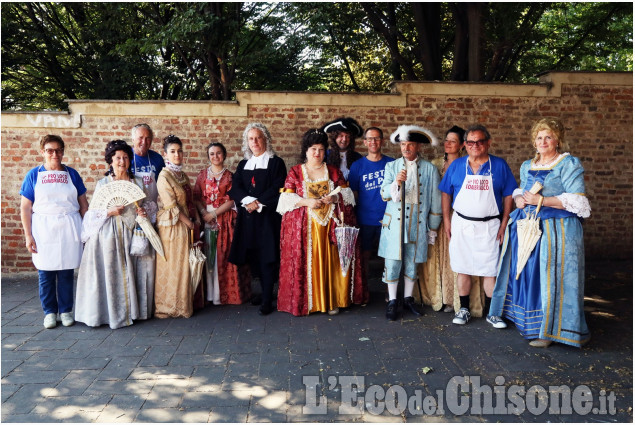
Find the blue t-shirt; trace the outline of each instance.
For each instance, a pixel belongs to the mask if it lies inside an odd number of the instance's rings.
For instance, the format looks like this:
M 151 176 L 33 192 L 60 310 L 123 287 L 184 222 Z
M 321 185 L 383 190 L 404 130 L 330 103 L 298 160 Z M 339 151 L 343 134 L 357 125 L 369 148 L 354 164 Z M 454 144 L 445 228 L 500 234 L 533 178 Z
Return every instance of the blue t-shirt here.
M 511 195 L 518 186 L 511 170 L 506 161 L 493 155 L 489 155 L 490 160 L 484 163 L 478 170 L 477 175 L 490 175 L 490 162 L 491 160 L 491 171 L 493 186 L 493 190 L 499 212 L 501 214 L 503 210 L 502 201 L 504 197 Z M 473 175 L 471 168 L 466 166 L 469 157 L 465 156 L 457 159 L 452 162 L 439 185 L 439 190 L 452 196 L 452 206 L 454 206 L 454 202 L 466 176 L 466 167 L 468 175 Z
M 386 206 L 386 202 L 382 200 L 380 191 L 384 176 L 385 165 L 395 159 L 384 155 L 379 161 L 375 162 L 371 161 L 364 157 L 356 161 L 351 165 L 348 179 L 351 190 L 358 192 L 358 201 L 356 207 L 357 218 L 360 224 L 365 225 L 379 226 L 384 214 Z
M 20 195 L 28 199 L 33 203 L 35 202 L 34 188 L 37 182 L 37 176 L 40 171 L 44 172 L 46 171 L 45 166 L 41 165 L 30 170 L 26 175 L 20 190 Z M 80 176 L 77 171 L 70 167 L 63 165 L 63 166 L 70 176 L 71 180 L 77 191 L 78 197 L 86 193 L 86 189 Z
M 135 153 L 132 165 L 132 169 L 135 174 L 139 172 L 154 172 L 154 180 L 156 181 L 161 171 L 165 166 L 165 164 L 162 156 L 155 151 L 149 150 L 145 157 L 140 156 Z

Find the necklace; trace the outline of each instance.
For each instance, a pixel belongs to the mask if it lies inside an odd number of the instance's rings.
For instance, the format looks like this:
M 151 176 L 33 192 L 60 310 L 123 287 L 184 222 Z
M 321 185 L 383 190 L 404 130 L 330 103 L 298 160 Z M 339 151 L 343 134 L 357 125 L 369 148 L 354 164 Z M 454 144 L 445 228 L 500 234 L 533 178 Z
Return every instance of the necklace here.
M 211 175 L 216 176 L 222 175 L 227 168 L 225 166 L 221 171 L 217 172 L 214 172 L 211 166 L 210 166 L 208 170 Z
M 313 169 L 317 170 L 321 169 L 324 165 L 324 162 L 323 162 L 318 166 L 309 166 Z
M 553 157 L 546 161 L 543 160 L 541 155 L 541 158 L 540 162 L 536 165 L 545 166 L 550 165 L 559 155 L 557 152 Z

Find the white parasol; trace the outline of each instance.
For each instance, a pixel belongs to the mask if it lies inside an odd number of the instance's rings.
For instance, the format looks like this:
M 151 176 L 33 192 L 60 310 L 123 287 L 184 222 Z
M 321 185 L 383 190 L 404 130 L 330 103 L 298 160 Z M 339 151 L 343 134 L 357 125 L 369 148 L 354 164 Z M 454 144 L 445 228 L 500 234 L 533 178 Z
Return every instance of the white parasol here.
M 140 226 L 148 240 L 157 253 L 159 255 L 165 260 L 165 256 L 161 240 L 150 220 L 146 217 L 137 216 L 136 221 Z M 134 202 L 138 209 L 139 207 L 138 202 Z
M 526 218 L 517 221 L 517 238 L 518 242 L 517 263 L 517 268 L 516 279 L 518 279 L 522 271 L 542 234 L 540 227 L 540 220 L 538 216 L 544 198 L 541 198 L 535 210 L 535 211 L 529 213 Z M 531 193 L 536 194 L 544 187 L 538 182 L 536 182 L 529 191 Z
M 335 229 L 335 234 L 337 242 L 340 263 L 342 276 L 346 276 L 348 273 L 349 267 L 355 256 L 355 245 L 359 230 L 358 228 L 351 226 L 345 226 L 343 214 L 341 212 L 341 221 Z
M 206 259 L 199 246 L 193 246 L 193 230 L 190 230 L 190 234 L 191 246 L 189 254 L 189 261 L 191 284 L 193 294 L 195 293 L 199 283 L 201 279 L 202 272 Z

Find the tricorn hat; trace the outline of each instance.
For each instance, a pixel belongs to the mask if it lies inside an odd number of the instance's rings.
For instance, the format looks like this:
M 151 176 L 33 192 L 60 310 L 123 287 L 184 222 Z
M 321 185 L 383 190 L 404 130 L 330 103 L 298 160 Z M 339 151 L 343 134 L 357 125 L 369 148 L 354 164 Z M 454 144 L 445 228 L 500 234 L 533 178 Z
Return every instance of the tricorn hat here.
M 356 120 L 350 117 L 341 117 L 324 125 L 321 130 L 327 133 L 335 131 L 342 131 L 350 133 L 351 137 L 354 139 L 362 136 L 363 132 L 362 127 L 358 124 Z
M 427 143 L 437 147 L 439 143 L 438 140 L 431 131 L 422 127 L 413 125 L 400 125 L 397 129 L 391 136 L 391 142 L 394 144 L 398 144 L 403 141 L 407 141 L 419 143 Z

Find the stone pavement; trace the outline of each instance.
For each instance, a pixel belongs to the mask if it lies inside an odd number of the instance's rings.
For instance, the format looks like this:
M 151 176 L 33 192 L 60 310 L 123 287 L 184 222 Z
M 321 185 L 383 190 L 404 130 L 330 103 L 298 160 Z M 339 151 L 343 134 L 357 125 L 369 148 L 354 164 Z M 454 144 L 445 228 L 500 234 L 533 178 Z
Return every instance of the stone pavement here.
M 378 282 L 371 282 L 372 297 L 368 307 L 355 306 L 335 316 L 320 314 L 299 318 L 278 311 L 262 319 L 252 305 L 207 307 L 189 319 L 139 321 L 125 329 L 90 328 L 80 323 L 68 328 L 43 329 L 35 275 L 2 279 L 1 421 L 10 422 L 470 422 L 632 422 L 633 389 L 632 322 L 632 263 L 614 262 L 587 265 L 587 319 L 594 338 L 583 350 L 556 344 L 546 349 L 532 349 L 513 329 L 495 330 L 482 319 L 474 319 L 466 326 L 451 325 L 451 314 L 426 310 L 426 315 L 418 320 L 408 316 L 394 323 L 384 319 L 383 289 Z M 546 392 L 552 386 L 567 386 L 572 394 L 571 415 L 567 411 L 569 396 L 557 414 L 558 405 Z M 493 414 L 478 407 L 490 405 L 485 385 L 500 391 L 493 399 L 503 401 Z M 449 381 L 454 376 L 471 378 L 471 386 L 458 386 Z M 501 414 L 502 406 L 518 407 L 519 414 Z M 362 398 L 357 410 L 351 407 L 350 394 Z M 593 414 L 593 409 L 612 410 L 614 414 Z M 591 390 L 587 403 L 583 385 Z M 433 414 L 439 402 L 444 412 Z M 350 383 L 354 381 L 364 385 L 358 390 Z M 339 407 L 348 408 L 349 414 L 340 414 Z

